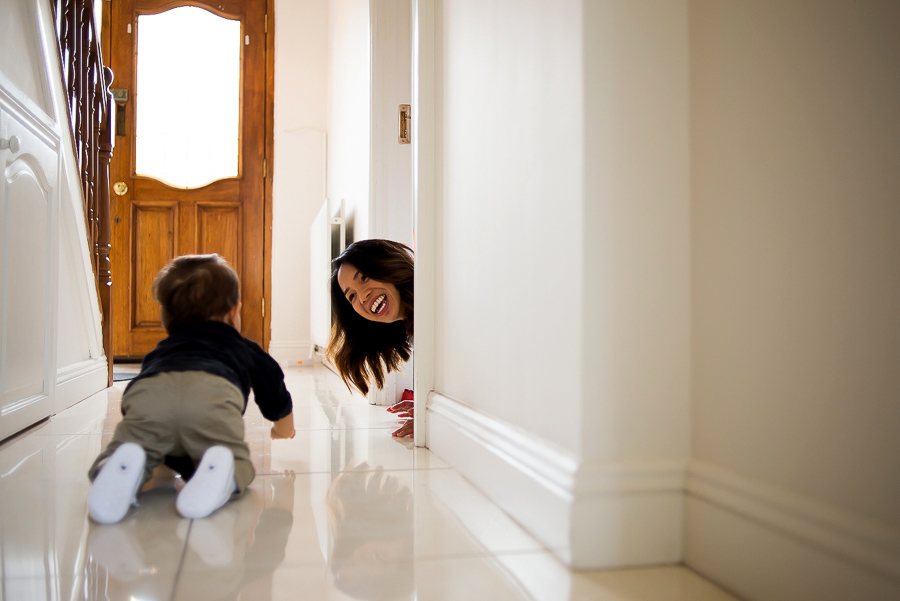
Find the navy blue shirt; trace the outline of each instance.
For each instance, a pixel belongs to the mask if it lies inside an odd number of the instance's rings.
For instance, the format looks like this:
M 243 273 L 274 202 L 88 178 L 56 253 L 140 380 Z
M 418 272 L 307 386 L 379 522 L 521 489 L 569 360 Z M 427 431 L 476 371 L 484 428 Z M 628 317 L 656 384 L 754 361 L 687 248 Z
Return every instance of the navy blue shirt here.
M 223 377 L 237 386 L 243 392 L 245 412 L 250 390 L 254 392 L 255 400 L 263 416 L 273 422 L 286 416 L 292 412 L 292 399 L 284 384 L 284 373 L 276 361 L 254 342 L 244 337 L 232 326 L 218 320 L 178 325 L 172 328 L 168 337 L 159 342 L 155 349 L 145 356 L 139 375 L 133 379 L 126 389 L 139 380 L 166 372 L 200 371 Z

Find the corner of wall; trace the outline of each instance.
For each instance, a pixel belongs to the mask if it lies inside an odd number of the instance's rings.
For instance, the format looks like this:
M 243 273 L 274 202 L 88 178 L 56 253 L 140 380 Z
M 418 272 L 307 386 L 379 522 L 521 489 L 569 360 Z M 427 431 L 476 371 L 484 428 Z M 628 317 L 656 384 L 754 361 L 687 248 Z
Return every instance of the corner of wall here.
M 106 388 L 108 380 L 108 367 L 107 358 L 103 357 L 89 359 L 61 367 L 57 372 L 57 379 L 54 397 L 54 413 L 58 413 L 69 407 Z
M 685 561 L 688 566 L 747 599 L 791 599 L 795 601 L 837 601 L 847 599 L 865 599 L 869 601 L 886 601 L 900 598 L 900 533 L 885 525 L 707 462 L 692 460 L 687 471 L 685 513 Z
M 679 563 L 682 557 L 682 526 L 685 461 L 664 459 L 652 462 L 603 464 L 582 461 L 531 434 L 440 394 L 432 393 L 428 398 L 429 425 L 428 439 L 431 450 L 472 482 L 566 564 L 575 569 L 590 569 Z
M 318 360 L 311 350 L 311 343 L 308 341 L 297 340 L 289 341 L 276 341 L 274 340 L 269 343 L 268 353 L 283 367 L 294 367 L 301 363 L 306 364 L 312 364 Z

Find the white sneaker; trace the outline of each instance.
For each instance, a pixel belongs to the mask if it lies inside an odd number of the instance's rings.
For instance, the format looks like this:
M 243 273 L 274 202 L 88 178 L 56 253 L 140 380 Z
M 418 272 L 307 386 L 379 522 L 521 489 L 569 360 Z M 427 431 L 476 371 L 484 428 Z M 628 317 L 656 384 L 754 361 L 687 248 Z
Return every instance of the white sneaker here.
M 146 460 L 146 454 L 141 446 L 131 442 L 120 445 L 107 460 L 93 481 L 88 497 L 88 507 L 90 516 L 97 522 L 104 524 L 118 523 L 127 513 L 130 506 L 137 503 L 136 496 L 142 482 Z
M 235 492 L 236 486 L 234 476 L 234 458 L 231 450 L 222 446 L 214 446 L 207 449 L 196 471 L 177 496 L 176 507 L 180 515 L 189 519 L 197 519 L 206 517 L 226 503 Z

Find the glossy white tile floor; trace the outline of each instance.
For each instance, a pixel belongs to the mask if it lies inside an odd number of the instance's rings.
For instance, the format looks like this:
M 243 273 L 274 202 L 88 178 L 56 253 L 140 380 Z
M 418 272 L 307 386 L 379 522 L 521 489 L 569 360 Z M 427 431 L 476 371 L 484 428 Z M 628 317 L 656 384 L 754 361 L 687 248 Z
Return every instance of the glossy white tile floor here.
M 121 382 L 0 446 L 0 601 L 79 600 L 306 600 L 472 600 L 735 601 L 733 597 L 683 567 L 572 573 L 435 455 L 389 436 L 397 421 L 381 407 L 369 406 L 360 395 L 351 395 L 334 374 L 321 366 L 287 370 L 288 385 L 294 398 L 297 436 L 289 441 L 270 441 L 269 426 L 252 403 L 246 414 L 247 434 L 258 476 L 247 493 L 205 520 L 187 521 L 177 515 L 173 502 L 181 481 L 161 472 L 120 525 L 95 525 L 86 518 L 87 470 L 119 419 L 119 401 L 126 382 Z

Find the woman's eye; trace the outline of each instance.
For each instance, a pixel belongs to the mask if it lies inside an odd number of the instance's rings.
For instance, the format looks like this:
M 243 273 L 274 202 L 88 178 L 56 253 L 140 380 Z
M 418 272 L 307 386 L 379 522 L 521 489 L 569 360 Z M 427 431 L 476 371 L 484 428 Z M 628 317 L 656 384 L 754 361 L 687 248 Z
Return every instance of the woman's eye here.
M 365 283 L 368 279 L 368 277 L 364 275 L 361 275 L 360 281 L 363 283 Z
M 348 296 L 348 300 L 351 304 L 355 299 L 357 294 L 353 293 Z

